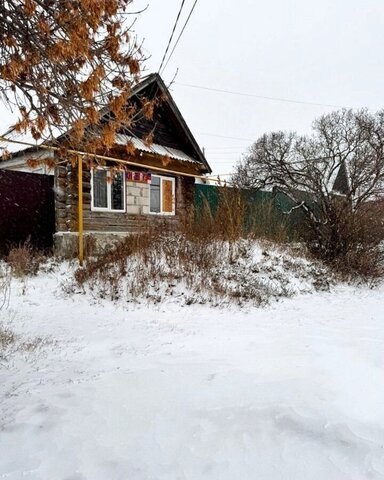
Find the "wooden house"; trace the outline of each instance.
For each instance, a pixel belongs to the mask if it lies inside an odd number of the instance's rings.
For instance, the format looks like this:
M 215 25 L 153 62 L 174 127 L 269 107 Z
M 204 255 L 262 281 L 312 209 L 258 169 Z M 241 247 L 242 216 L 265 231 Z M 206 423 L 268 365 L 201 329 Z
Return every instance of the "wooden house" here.
M 211 173 L 211 169 L 163 81 L 158 74 L 152 74 L 143 79 L 133 90 L 129 100 L 129 104 L 137 104 L 142 97 L 152 99 L 156 96 L 161 96 L 161 102 L 157 103 L 151 121 L 142 116 L 126 129 L 118 130 L 114 147 L 108 153 L 110 157 L 130 160 L 130 164 L 124 164 L 125 171 L 113 172 L 113 162 L 107 162 L 104 167 L 87 168 L 84 161 L 82 171 L 83 213 L 82 217 L 85 238 L 93 238 L 99 247 L 108 246 L 125 235 L 137 231 L 143 218 L 150 223 L 160 218 L 167 222 L 176 222 L 185 215 L 193 203 L 195 178 Z M 69 256 L 75 254 L 77 249 L 79 225 L 78 202 L 78 169 L 69 162 L 62 162 L 51 171 L 47 171 L 47 167 L 43 166 L 35 170 L 28 166 L 28 159 L 35 158 L 37 154 L 54 158 L 56 153 L 37 146 L 15 152 L 10 159 L 2 163 L 0 168 L 54 175 L 54 186 L 55 221 L 54 244 L 58 254 Z M 134 154 L 127 154 L 127 144 L 134 145 Z M 152 143 L 144 141 L 149 133 L 152 137 Z

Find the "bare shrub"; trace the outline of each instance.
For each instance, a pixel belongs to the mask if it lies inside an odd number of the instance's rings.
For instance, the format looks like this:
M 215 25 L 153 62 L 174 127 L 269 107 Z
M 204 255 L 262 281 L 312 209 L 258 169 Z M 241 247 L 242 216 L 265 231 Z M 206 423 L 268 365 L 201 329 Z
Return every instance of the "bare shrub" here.
M 384 206 L 382 202 L 369 202 L 354 210 L 344 199 L 335 198 L 333 202 L 332 221 L 323 223 L 320 229 L 315 232 L 308 228 L 307 241 L 310 250 L 315 256 L 328 264 L 343 277 L 353 278 L 357 276 L 364 279 L 371 279 L 383 277 L 384 271 L 384 251 L 383 247 L 384 237 Z
M 236 188 L 230 188 L 226 186 L 219 189 L 219 203 L 216 215 L 214 228 L 219 231 L 222 239 L 232 242 L 237 240 L 246 236 L 247 229 L 246 222 L 247 206 L 243 196 L 241 190 Z
M 219 186 L 216 191 L 217 196 L 214 205 L 202 194 L 202 206 L 195 212 L 193 217 L 189 218 L 189 221 L 183 225 L 183 233 L 192 238 L 197 239 L 219 239 L 231 242 L 235 241 L 245 236 L 246 232 L 246 225 L 245 221 L 246 215 L 246 204 L 240 190 L 236 188 L 231 188 L 227 186 Z
M 11 248 L 6 258 L 6 262 L 8 263 L 11 268 L 12 274 L 16 277 L 22 278 L 22 277 L 30 275 L 36 275 L 43 260 L 43 255 L 39 252 L 35 251 L 28 241 L 24 243 Z
M 11 273 L 10 269 L 7 264 L 0 264 L 0 311 L 8 306 L 10 293 L 11 283 Z
M 293 203 L 292 212 L 300 211 L 308 228 L 303 233 L 310 249 L 317 257 L 331 265 L 341 273 L 366 277 L 382 275 L 382 250 L 379 245 L 384 241 L 381 211 L 376 200 L 384 198 L 384 110 L 372 113 L 367 110 L 347 110 L 343 109 L 322 116 L 313 123 L 312 135 L 300 136 L 292 132 L 274 132 L 261 136 L 251 147 L 245 158 L 237 165 L 232 181 L 238 186 L 252 190 L 271 188 L 284 194 Z

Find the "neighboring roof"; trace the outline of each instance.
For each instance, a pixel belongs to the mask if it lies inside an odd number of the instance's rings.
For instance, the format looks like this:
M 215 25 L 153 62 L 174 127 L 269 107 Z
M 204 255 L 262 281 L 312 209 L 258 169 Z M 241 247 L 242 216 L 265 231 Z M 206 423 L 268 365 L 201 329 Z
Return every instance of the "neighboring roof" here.
M 335 179 L 333 185 L 333 190 L 337 192 L 342 194 L 346 194 L 348 192 L 349 188 L 349 182 L 347 168 L 346 163 L 344 160 L 340 165 Z
M 132 136 L 130 139 L 138 150 L 157 154 L 183 161 L 187 161 L 204 165 L 206 172 L 211 174 L 212 170 L 182 115 L 165 84 L 158 73 L 154 73 L 145 77 L 136 85 L 132 89 L 130 99 L 137 96 L 152 85 L 156 88 L 156 92 L 160 91 L 164 98 L 174 117 L 177 121 L 180 127 L 189 143 L 191 152 L 187 153 L 179 149 L 173 148 L 155 143 L 148 148 L 140 138 Z M 15 158 L 26 153 L 36 152 L 40 150 L 38 143 L 36 146 L 27 148 L 13 152 L 9 149 L 12 154 L 12 158 Z M 118 134 L 117 139 L 117 143 L 122 144 L 123 137 L 129 137 L 128 135 Z M 102 112 L 102 116 L 106 116 L 110 113 L 106 108 Z M 57 138 L 64 137 L 65 134 Z

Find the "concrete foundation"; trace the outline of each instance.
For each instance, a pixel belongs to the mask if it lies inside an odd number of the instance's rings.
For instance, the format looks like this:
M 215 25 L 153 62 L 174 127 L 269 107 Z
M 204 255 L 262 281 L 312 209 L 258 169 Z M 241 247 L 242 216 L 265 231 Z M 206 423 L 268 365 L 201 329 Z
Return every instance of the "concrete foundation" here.
M 129 232 L 84 232 L 84 251 L 85 257 L 99 255 L 114 248 L 116 244 L 117 244 L 130 234 Z M 68 232 L 58 232 L 54 234 L 54 251 L 55 255 L 61 258 L 70 259 L 74 258 L 78 256 L 78 233 Z

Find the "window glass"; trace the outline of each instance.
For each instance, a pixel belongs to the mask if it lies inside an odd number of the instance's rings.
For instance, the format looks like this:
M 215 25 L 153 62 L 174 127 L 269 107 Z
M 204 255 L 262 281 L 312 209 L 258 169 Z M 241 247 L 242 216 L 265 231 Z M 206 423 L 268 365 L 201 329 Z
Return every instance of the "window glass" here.
M 124 179 L 123 172 L 118 172 L 114 177 L 112 181 L 111 188 L 111 206 L 112 210 L 124 210 L 124 197 L 123 199 L 124 192 L 123 181 Z
M 152 175 L 151 179 L 150 190 L 150 211 L 156 213 L 160 213 L 160 206 L 161 202 L 160 199 L 160 178 Z
M 107 171 L 105 170 L 95 169 L 93 172 L 93 195 L 94 207 L 101 208 L 108 208 L 107 193 Z

